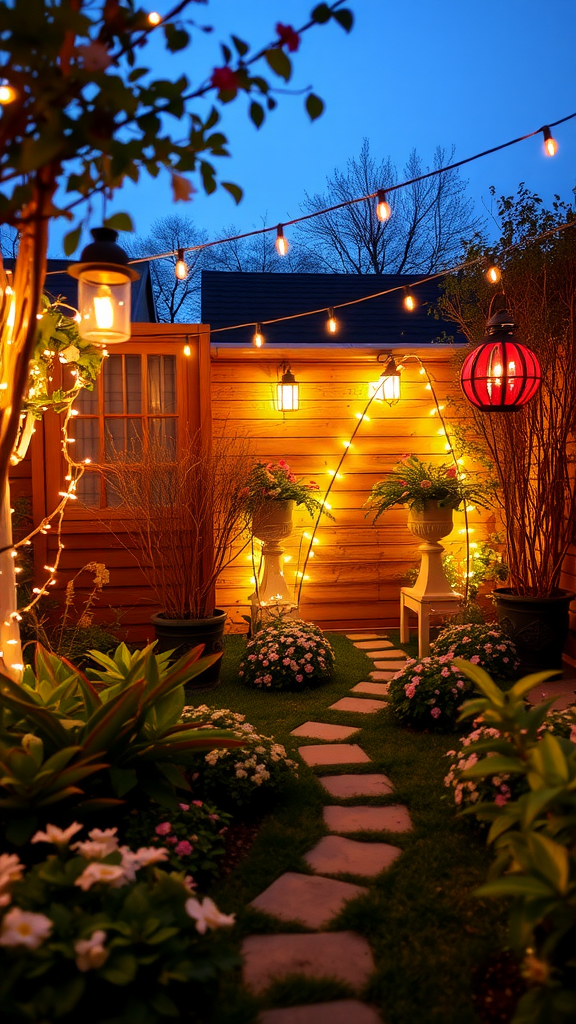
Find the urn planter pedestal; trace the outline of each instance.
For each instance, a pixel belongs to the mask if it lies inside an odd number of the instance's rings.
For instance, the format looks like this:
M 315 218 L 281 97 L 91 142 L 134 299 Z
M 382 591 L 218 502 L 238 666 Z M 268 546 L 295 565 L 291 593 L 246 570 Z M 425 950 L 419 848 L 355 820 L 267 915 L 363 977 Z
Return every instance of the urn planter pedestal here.
M 263 542 L 262 555 L 262 567 L 256 591 L 250 597 L 251 603 L 262 616 L 268 608 L 290 613 L 298 607 L 291 597 L 283 572 L 282 561 L 284 550 L 281 542 L 292 533 L 292 518 L 295 505 L 295 500 L 274 500 L 269 501 L 254 515 L 252 523 L 252 532 L 255 537 Z

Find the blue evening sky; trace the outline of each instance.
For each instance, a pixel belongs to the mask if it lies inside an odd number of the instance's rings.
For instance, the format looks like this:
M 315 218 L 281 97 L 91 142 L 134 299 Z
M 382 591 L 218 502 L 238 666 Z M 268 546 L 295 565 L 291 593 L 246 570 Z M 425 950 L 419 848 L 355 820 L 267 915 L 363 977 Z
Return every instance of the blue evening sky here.
M 168 175 L 125 187 L 115 198 L 112 209 L 130 211 L 139 235 L 146 234 L 154 219 L 175 213 L 190 218 L 216 238 L 232 220 L 241 231 L 261 226 L 263 216 L 272 224 L 298 216 L 304 192 L 323 191 L 326 176 L 359 152 L 364 136 L 369 138 L 372 152 L 377 158 L 390 156 L 400 169 L 413 147 L 427 163 L 437 145 L 456 146 L 456 160 L 529 132 L 576 110 L 576 2 L 566 0 L 348 0 L 356 23 L 349 36 L 336 24 L 314 28 L 303 36 L 299 52 L 294 55 L 295 74 L 289 88 L 312 87 L 327 103 L 323 117 L 311 124 L 303 108 L 304 97 L 285 95 L 258 132 L 248 119 L 246 96 L 223 108 L 223 129 L 230 139 L 231 159 L 217 161 L 222 178 L 241 184 L 246 194 L 238 208 L 224 191 L 208 197 L 198 191 L 191 203 L 173 203 Z M 214 66 L 223 64 L 218 45 L 231 31 L 258 47 L 273 39 L 277 20 L 298 27 L 305 22 L 314 3 L 309 0 L 212 0 L 205 6 L 192 6 L 191 13 L 198 22 L 215 26 L 212 35 L 196 34 L 189 50 L 167 57 L 158 51 L 152 69 L 160 77 L 186 72 L 195 85 L 204 80 Z M 576 178 L 576 119 L 553 131 L 560 147 L 555 159 L 543 155 L 542 135 L 471 164 L 462 171 L 479 213 L 490 202 L 489 185 L 495 185 L 498 194 L 514 192 L 521 180 L 549 201 L 556 192 L 571 201 Z M 155 0 L 155 9 L 163 13 L 172 6 L 164 0 Z M 55 256 L 60 231 L 54 234 L 51 252 Z

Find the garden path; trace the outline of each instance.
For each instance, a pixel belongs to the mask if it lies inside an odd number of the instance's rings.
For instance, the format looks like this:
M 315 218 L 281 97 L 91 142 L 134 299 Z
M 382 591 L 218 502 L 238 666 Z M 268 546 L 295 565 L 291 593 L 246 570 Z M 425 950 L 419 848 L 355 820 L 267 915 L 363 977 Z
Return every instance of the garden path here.
M 242 945 L 244 982 L 255 994 L 264 992 L 272 982 L 296 973 L 316 979 L 331 978 L 347 984 L 352 991 L 361 995 L 375 966 L 368 941 L 353 931 L 324 931 L 352 898 L 365 897 L 370 888 L 329 876 L 350 876 L 368 882 L 387 869 L 402 852 L 397 846 L 373 840 L 374 833 L 403 833 L 413 828 L 408 809 L 402 805 L 325 804 L 324 820 L 329 832 L 303 857 L 313 874 L 284 873 L 251 902 L 251 906 L 283 921 L 297 923 L 315 931 L 249 936 Z M 359 743 L 342 742 L 361 732 L 361 727 L 307 721 L 291 732 L 296 737 L 324 741 L 298 748 L 301 758 L 311 767 L 331 765 L 343 772 L 318 779 L 328 795 L 336 800 L 390 796 L 395 786 L 384 774 L 346 774 L 346 766 L 371 762 Z M 383 632 L 348 634 L 348 638 L 374 662 L 375 670 L 369 673 L 370 681 L 361 682 L 352 687 L 353 697 L 346 697 L 329 706 L 331 711 L 375 714 L 386 707 L 387 682 L 406 661 L 405 652 L 395 649 Z M 382 1024 L 378 1010 L 357 999 L 344 999 L 325 1003 L 267 1010 L 260 1015 L 258 1024 Z M 368 841 L 346 838 L 346 833 L 356 835 L 366 832 Z

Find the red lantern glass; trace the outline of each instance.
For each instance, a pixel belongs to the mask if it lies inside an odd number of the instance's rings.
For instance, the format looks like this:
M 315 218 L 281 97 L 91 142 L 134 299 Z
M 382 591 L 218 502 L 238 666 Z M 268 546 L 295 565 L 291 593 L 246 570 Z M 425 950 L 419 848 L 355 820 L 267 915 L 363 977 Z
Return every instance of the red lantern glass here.
M 536 355 L 527 347 L 516 340 L 512 331 L 514 326 L 508 314 L 500 312 L 488 324 L 489 336 L 467 356 L 462 367 L 461 376 L 461 387 L 468 400 L 482 411 L 513 411 L 521 407 L 535 395 L 541 383 L 541 369 Z

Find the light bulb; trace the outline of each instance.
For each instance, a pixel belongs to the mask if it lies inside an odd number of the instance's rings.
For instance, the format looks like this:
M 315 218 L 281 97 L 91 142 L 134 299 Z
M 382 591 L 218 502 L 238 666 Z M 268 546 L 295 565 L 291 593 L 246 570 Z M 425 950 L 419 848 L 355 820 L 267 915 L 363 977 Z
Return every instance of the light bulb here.
M 177 279 L 182 281 L 185 280 L 189 272 L 189 268 L 184 258 L 184 250 L 180 248 L 178 252 L 177 260 L 175 266 L 175 275 Z
M 261 324 L 256 324 L 254 333 L 252 341 L 254 346 L 257 348 L 261 348 L 264 343 L 264 339 L 261 328 Z
M 329 307 L 328 312 L 327 327 L 329 332 L 333 334 L 337 332 L 338 326 L 338 322 L 335 316 L 333 307 Z
M 6 105 L 15 101 L 17 94 L 16 90 L 7 82 L 3 82 L 0 86 L 0 105 Z
M 148 23 L 154 27 L 158 25 L 162 21 L 161 15 L 157 12 L 150 12 L 147 17 Z
M 378 190 L 376 211 L 377 219 L 381 222 L 385 222 L 391 217 L 391 208 L 386 198 L 386 194 L 384 190 Z
M 94 297 L 94 308 L 97 327 L 101 330 L 110 330 L 114 323 L 114 311 L 112 301 L 112 293 L 109 285 L 101 285 Z
M 549 128 L 547 126 L 543 128 L 545 155 L 552 156 L 556 155 L 558 148 L 557 141 L 553 137 Z
M 486 273 L 486 277 L 489 282 L 493 284 L 499 283 L 501 279 L 501 271 L 499 267 L 495 265 L 489 267 Z
M 406 310 L 411 312 L 415 310 L 417 303 L 415 298 L 413 294 L 408 291 L 405 295 L 403 302 L 404 307 Z
M 191 357 L 191 348 L 189 344 L 185 345 L 183 351 L 185 356 L 189 357 L 190 355 Z
M 275 242 L 275 246 L 276 250 L 280 256 L 285 256 L 287 253 L 289 248 L 289 244 L 284 234 L 282 225 L 278 225 L 277 230 L 277 236 Z

